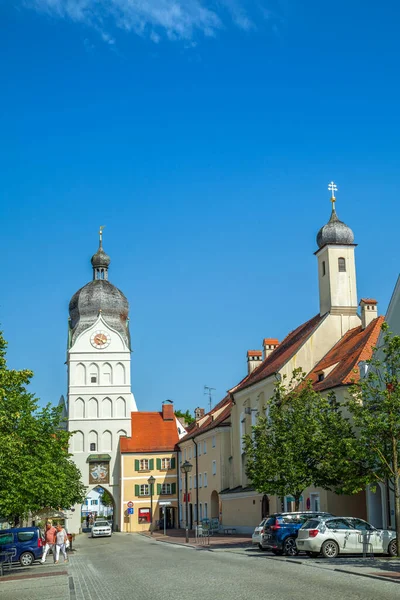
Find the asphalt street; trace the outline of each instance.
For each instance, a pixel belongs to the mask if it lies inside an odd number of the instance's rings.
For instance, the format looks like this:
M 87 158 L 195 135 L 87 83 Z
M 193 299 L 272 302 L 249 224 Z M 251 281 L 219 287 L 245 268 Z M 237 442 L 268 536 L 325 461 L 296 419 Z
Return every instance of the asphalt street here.
M 129 598 L 137 600 L 225 600 L 255 600 L 260 599 L 277 600 L 312 597 L 316 598 L 329 596 L 330 600 L 398 600 L 400 592 L 400 587 L 397 583 L 360 577 L 331 570 L 311 564 L 295 564 L 269 558 L 265 553 L 251 552 L 212 552 L 161 543 L 137 535 L 114 534 L 112 538 L 89 539 L 85 534 L 78 537 L 74 545 L 76 551 L 71 555 L 69 564 L 53 565 L 50 560 L 44 568 L 36 564 L 30 572 L 38 577 L 9 581 L 0 579 L 0 596 L 2 600 L 43 600 L 50 598 L 61 600 L 125 600 Z

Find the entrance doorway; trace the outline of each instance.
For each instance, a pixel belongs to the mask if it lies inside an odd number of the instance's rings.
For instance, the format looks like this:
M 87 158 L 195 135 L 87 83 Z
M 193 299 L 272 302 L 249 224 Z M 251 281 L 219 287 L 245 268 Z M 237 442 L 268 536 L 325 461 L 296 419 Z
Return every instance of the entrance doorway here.
M 164 529 L 164 509 L 165 511 L 166 525 L 166 529 L 172 529 L 176 527 L 176 512 L 174 507 L 168 507 L 160 507 L 159 512 L 159 529 L 162 530 Z
M 270 510 L 270 506 L 269 499 L 267 495 L 264 495 L 262 499 L 261 508 L 261 519 L 263 519 L 269 515 Z
M 219 497 L 218 492 L 214 490 L 211 495 L 211 519 L 219 519 Z
M 114 524 L 115 504 L 113 497 L 110 492 L 101 486 L 95 486 L 87 495 L 81 508 L 81 526 L 83 532 L 89 532 L 91 527 L 95 520 L 101 518 L 107 520 L 114 530 L 114 526 L 118 523 Z

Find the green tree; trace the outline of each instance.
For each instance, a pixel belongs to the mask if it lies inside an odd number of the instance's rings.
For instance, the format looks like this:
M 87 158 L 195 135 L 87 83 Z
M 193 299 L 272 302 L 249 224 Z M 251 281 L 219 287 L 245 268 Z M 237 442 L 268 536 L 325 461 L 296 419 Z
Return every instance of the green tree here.
M 45 507 L 60 508 L 67 508 L 77 502 L 83 501 L 85 494 L 80 472 L 70 458 L 68 451 L 69 439 L 72 434 L 64 430 L 60 409 L 49 405 L 40 409 L 36 398 L 26 390 L 33 375 L 29 370 L 16 371 L 7 368 L 6 357 L 6 343 L 0 331 L 0 515 L 16 524 L 24 517 Z
M 351 425 L 338 409 L 334 395 L 324 396 L 314 390 L 310 381 L 306 381 L 305 375 L 299 368 L 293 372 L 292 380 L 287 384 L 285 376 L 275 384 L 274 393 L 265 405 L 265 415 L 260 415 L 251 435 L 243 436 L 246 454 L 246 473 L 257 491 L 261 493 L 275 495 L 282 498 L 289 494 L 295 499 L 295 510 L 299 509 L 300 498 L 305 488 L 312 485 L 339 492 L 343 491 L 343 485 L 355 459 L 357 450 L 354 433 Z
M 105 506 L 109 507 L 113 507 L 114 506 L 114 502 L 112 497 L 110 493 L 106 490 L 104 489 L 101 499 L 102 504 Z
M 383 345 L 368 362 L 368 368 L 367 375 L 352 386 L 348 407 L 353 417 L 355 426 L 357 427 L 359 448 L 362 454 L 366 472 L 364 479 L 364 484 L 371 484 L 372 488 L 379 482 L 387 482 L 394 493 L 397 542 L 397 556 L 400 556 L 400 336 L 391 334 L 388 329 L 388 325 L 384 323 L 382 327 L 383 333 Z
M 191 415 L 189 410 L 186 410 L 185 414 L 184 412 L 180 410 L 176 410 L 178 411 L 175 411 L 175 416 L 178 418 L 184 418 L 187 424 L 189 425 L 195 420 L 193 416 Z

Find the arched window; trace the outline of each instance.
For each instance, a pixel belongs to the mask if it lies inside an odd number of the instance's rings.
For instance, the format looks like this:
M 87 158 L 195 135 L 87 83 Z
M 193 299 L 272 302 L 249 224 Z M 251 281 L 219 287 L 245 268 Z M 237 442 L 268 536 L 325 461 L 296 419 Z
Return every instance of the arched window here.
M 125 384 L 125 369 L 123 364 L 121 363 L 117 363 L 115 367 L 115 379 L 114 383 L 117 384 Z
M 108 385 L 112 384 L 112 368 L 110 364 L 108 363 L 104 363 L 102 367 L 101 382 L 102 385 Z
M 78 385 L 85 385 L 86 383 L 86 368 L 84 364 L 79 362 L 76 366 L 75 377 L 75 384 Z
M 110 431 L 104 431 L 102 435 L 101 451 L 112 451 L 112 435 Z
M 98 403 L 96 399 L 92 397 L 89 401 L 88 406 L 88 418 L 98 418 Z
M 125 398 L 119 397 L 116 402 L 116 416 L 120 418 L 125 418 L 126 416 L 126 403 L 124 399 Z
M 76 431 L 73 435 L 73 448 L 74 452 L 83 452 L 84 450 L 84 434 L 80 431 Z
M 79 419 L 79 418 L 83 418 L 85 417 L 84 406 L 84 402 L 82 398 L 77 398 L 74 403 L 74 418 Z
M 97 451 L 98 449 L 98 435 L 96 431 L 93 430 L 89 432 L 88 439 L 89 447 L 89 451 Z
M 102 402 L 102 408 L 101 412 L 102 414 L 102 418 L 112 418 L 112 402 L 110 398 L 104 398 Z
M 341 257 L 339 258 L 338 259 L 338 266 L 339 272 L 346 272 L 346 262 L 345 258 Z
M 325 261 L 322 261 L 322 276 L 325 276 L 326 272 L 326 265 Z

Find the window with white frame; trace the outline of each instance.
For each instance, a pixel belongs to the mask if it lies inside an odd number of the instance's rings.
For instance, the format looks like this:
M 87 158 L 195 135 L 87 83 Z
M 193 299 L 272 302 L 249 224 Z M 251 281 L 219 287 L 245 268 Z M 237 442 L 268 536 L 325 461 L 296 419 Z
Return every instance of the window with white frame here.
M 185 447 L 184 452 L 184 461 L 188 460 L 187 459 L 187 451 Z
M 244 413 L 242 413 L 240 419 L 240 427 L 241 447 L 241 453 L 244 453 L 245 451 L 244 436 L 246 432 L 246 418 Z
M 199 442 L 198 447 L 198 456 L 200 457 L 202 455 L 201 442 Z
M 212 474 L 215 475 L 216 475 L 216 462 L 214 459 L 212 462 Z
M 147 459 L 141 459 L 139 463 L 139 467 L 141 471 L 145 471 L 149 470 L 149 460 Z
M 141 486 L 140 484 L 140 489 L 139 494 L 140 492 L 140 496 L 145 496 L 149 495 L 149 485 L 147 484 L 142 484 Z
M 207 452 L 207 443 L 205 440 L 203 443 L 203 453 L 206 454 Z
M 202 486 L 202 476 L 201 472 L 198 476 L 198 487 L 201 488 Z
M 193 477 L 194 489 L 196 489 L 197 485 L 197 478 L 195 474 Z
M 189 461 L 192 457 L 192 451 L 191 447 L 189 448 L 188 449 L 188 459 Z
M 206 503 L 204 503 L 204 518 L 208 518 L 208 504 Z
M 193 458 L 196 458 L 196 455 L 197 451 L 196 446 L 194 446 L 193 449 Z
M 215 434 L 212 438 L 212 447 L 215 448 L 216 446 L 216 438 Z
M 170 495 L 172 492 L 171 484 L 169 483 L 163 483 L 161 487 L 161 495 Z
M 171 459 L 169 458 L 162 458 L 161 461 L 161 468 L 164 470 L 169 470 L 171 467 Z
M 199 520 L 201 521 L 203 517 L 202 505 L 200 502 L 199 507 Z
M 208 483 L 207 473 L 204 473 L 204 477 L 203 479 L 204 483 L 204 487 L 207 487 Z
M 192 489 L 192 476 L 189 476 L 189 489 Z

